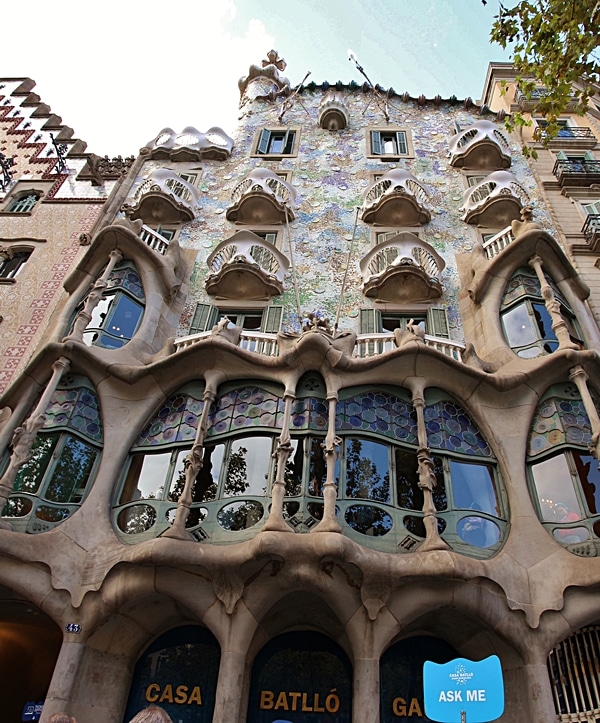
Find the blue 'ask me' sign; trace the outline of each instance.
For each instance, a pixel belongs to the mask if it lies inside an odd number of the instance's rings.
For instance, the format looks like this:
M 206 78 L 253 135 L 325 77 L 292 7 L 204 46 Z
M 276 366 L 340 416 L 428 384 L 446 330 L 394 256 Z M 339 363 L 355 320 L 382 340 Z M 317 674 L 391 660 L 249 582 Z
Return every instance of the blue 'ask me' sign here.
M 437 664 L 427 660 L 424 664 L 423 676 L 425 713 L 431 720 L 443 723 L 461 723 L 461 713 L 465 712 L 467 723 L 487 723 L 500 717 L 504 710 L 504 691 L 502 670 L 499 658 L 494 655 L 478 662 L 458 658 L 445 664 Z

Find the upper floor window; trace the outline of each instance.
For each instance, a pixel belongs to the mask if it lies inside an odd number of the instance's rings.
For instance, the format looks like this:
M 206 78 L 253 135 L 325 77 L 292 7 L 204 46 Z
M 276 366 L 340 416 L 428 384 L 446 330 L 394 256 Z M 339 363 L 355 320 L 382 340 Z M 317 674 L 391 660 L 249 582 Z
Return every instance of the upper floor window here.
M 296 129 L 282 128 L 280 129 L 263 129 L 260 133 L 255 150 L 254 155 L 283 156 L 292 156 L 297 154 L 297 146 L 298 132 Z
M 30 250 L 14 250 L 10 248 L 6 248 L 0 247 L 0 279 L 10 279 L 15 278 L 22 269 L 23 266 L 28 260 L 33 252 Z
M 414 325 L 421 326 L 425 333 L 440 338 L 449 338 L 449 328 L 446 308 L 441 307 L 433 307 L 426 309 L 407 311 L 381 311 L 377 309 L 360 309 L 360 334 L 369 334 L 390 332 L 396 329 L 406 330 L 412 318 Z
M 44 425 L 36 437 L 30 458 L 18 471 L 12 492 L 3 511 L 3 515 L 21 519 L 23 523 L 10 520 L 15 528 L 30 532 L 39 532 L 51 528 L 71 515 L 82 502 L 89 490 L 90 483 L 99 461 L 103 437 L 99 401 L 88 380 L 81 377 L 70 375 L 70 381 L 60 385 L 53 395 L 46 410 Z
M 111 349 L 116 349 L 121 347 L 131 340 L 140 324 L 144 309 L 145 297 L 140 277 L 132 261 L 125 260 L 116 265 L 109 278 L 108 285 L 99 302 L 92 312 L 92 318 L 83 335 L 84 342 L 89 345 L 95 345 Z
M 413 155 L 412 147 L 409 130 L 382 128 L 367 131 L 367 156 L 392 160 L 390 159 L 401 157 L 408 157 Z
M 7 209 L 8 213 L 30 213 L 41 196 L 38 193 L 32 192 L 21 195 L 11 201 Z
M 595 540 L 596 549 L 600 550 L 600 474 L 597 461 L 590 452 L 589 446 L 592 440 L 591 423 L 575 385 L 570 384 L 552 386 L 546 393 L 539 404 L 531 425 L 528 448 L 528 461 L 534 501 L 541 521 L 555 539 L 567 546 Z M 595 399 L 596 409 L 600 408 Z
M 229 307 L 218 307 L 208 304 L 197 303 L 190 325 L 189 333 L 194 334 L 208 331 L 224 317 L 228 318 L 233 325 L 238 326 L 247 331 L 261 331 L 267 333 L 275 334 L 280 330 L 281 326 L 283 307 L 279 305 L 273 305 L 260 309 L 237 309 Z
M 508 345 L 522 358 L 534 358 L 543 354 L 550 354 L 558 349 L 559 343 L 552 326 L 552 318 L 546 306 L 538 277 L 532 269 L 523 267 L 514 273 L 505 290 L 501 307 L 501 318 Z M 560 312 L 569 329 L 572 340 L 580 343 L 581 336 L 576 323 L 575 316 L 557 286 L 548 278 L 549 283 L 560 306 Z

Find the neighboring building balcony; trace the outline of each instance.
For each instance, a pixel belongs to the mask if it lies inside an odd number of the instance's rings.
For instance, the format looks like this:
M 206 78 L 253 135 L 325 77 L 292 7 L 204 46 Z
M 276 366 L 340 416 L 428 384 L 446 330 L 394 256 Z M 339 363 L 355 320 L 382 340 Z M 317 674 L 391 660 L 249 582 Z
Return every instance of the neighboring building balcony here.
M 289 264 L 288 259 L 271 244 L 250 231 L 239 231 L 232 237 L 220 243 L 207 259 L 209 274 L 206 280 L 206 290 L 208 294 L 222 298 L 263 299 L 282 294 L 284 285 L 284 276 Z
M 393 332 L 384 332 L 358 335 L 352 353 L 352 358 L 362 358 L 378 356 L 398 349 L 396 338 Z M 279 340 L 277 334 L 242 330 L 239 342 L 239 348 L 247 351 L 272 357 L 280 356 Z M 463 356 L 465 351 L 465 345 L 445 338 L 441 338 L 426 334 L 421 341 L 424 346 L 439 352 L 456 361 L 464 362 Z M 183 351 L 214 337 L 212 331 L 207 331 L 174 340 L 175 353 Z
M 583 226 L 582 231 L 588 245 L 594 249 L 600 244 L 600 214 L 592 214 L 587 216 L 587 218 Z
M 296 219 L 293 210 L 295 205 L 296 197 L 295 189 L 275 173 L 265 168 L 256 168 L 249 172 L 245 177 L 234 189 L 232 193 L 232 199 L 233 205 L 226 211 L 226 217 L 229 221 L 240 224 L 256 224 L 265 225 L 280 224 Z
M 431 214 L 428 204 L 428 194 L 424 186 L 411 174 L 407 171 L 402 169 L 394 169 L 389 171 L 367 188 L 363 205 L 363 209 L 361 218 L 365 223 L 390 226 L 412 226 L 426 224 L 431 220 Z
M 525 189 L 517 181 L 513 175 L 506 171 L 494 171 L 481 182 L 465 191 L 461 211 L 463 212 L 462 219 L 469 224 L 480 225 L 491 227 L 503 227 L 507 225 L 513 220 L 519 220 L 521 208 L 529 204 L 529 198 Z
M 550 148 L 565 149 L 591 149 L 595 147 L 598 142 L 590 127 L 577 127 L 560 124 L 557 135 L 549 138 L 546 130 L 542 127 L 539 131 L 539 140 L 544 143 Z M 542 122 L 537 120 L 538 125 Z
M 472 126 L 461 131 L 452 137 L 449 145 L 451 156 L 450 164 L 455 168 L 476 169 L 487 169 L 491 170 L 508 168 L 511 164 L 510 149 L 508 141 L 502 132 L 498 130 L 493 122 L 485 120 L 475 122 Z
M 171 170 L 165 169 L 158 169 L 150 174 L 149 178 L 144 181 L 137 190 L 134 199 L 134 203 L 130 217 L 134 220 L 141 219 L 145 223 L 183 223 L 191 221 L 195 217 L 199 194 L 197 189 Z
M 547 88 L 543 87 L 539 87 L 534 89 L 531 93 L 526 94 L 517 88 L 515 92 L 514 100 L 518 107 L 523 112 L 530 112 L 534 111 L 539 103 L 549 92 Z M 575 96 L 570 96 L 571 99 L 565 111 L 573 111 L 576 106 L 576 100 Z
M 445 265 L 443 260 L 432 247 L 413 234 L 405 232 L 399 234 L 376 246 L 359 262 L 363 280 L 362 292 L 368 297 L 374 297 L 382 300 L 396 303 L 419 302 L 440 298 L 443 292 L 440 277 Z
M 596 160 L 580 159 L 568 158 L 570 159 L 557 159 L 553 169 L 553 173 L 560 183 L 561 187 L 570 186 L 587 186 L 600 183 L 600 161 Z

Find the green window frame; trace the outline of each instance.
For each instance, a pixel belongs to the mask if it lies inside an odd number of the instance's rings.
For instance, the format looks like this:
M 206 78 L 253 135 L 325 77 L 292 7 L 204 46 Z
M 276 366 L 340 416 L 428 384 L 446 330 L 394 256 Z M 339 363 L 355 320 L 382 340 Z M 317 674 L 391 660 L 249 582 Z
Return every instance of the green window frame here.
M 383 333 L 394 328 L 406 329 L 411 317 L 416 324 L 423 324 L 426 333 L 437 338 L 450 338 L 447 311 L 444 307 L 431 307 L 425 310 L 417 312 L 383 312 L 377 309 L 364 308 L 360 310 L 360 334 L 368 334 Z M 393 326 L 395 320 L 397 320 L 397 325 Z

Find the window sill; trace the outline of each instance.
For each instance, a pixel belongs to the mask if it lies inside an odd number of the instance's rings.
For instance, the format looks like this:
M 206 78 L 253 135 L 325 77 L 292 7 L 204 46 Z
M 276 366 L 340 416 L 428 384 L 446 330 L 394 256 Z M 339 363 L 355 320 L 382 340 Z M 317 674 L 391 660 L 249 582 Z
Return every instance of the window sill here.
M 8 278 L 2 277 L 0 277 L 0 285 L 5 284 L 7 285 L 16 283 L 16 278 L 12 277 Z

